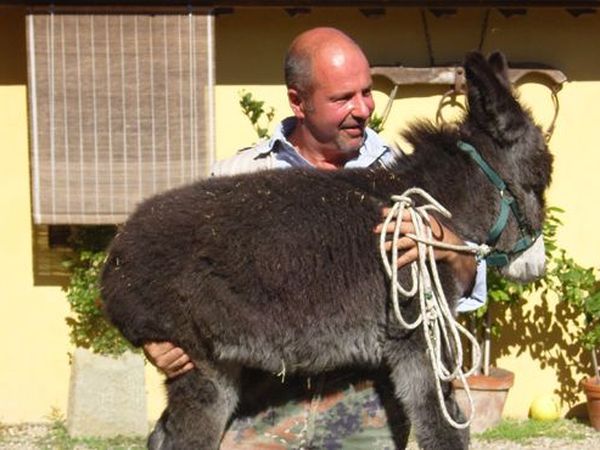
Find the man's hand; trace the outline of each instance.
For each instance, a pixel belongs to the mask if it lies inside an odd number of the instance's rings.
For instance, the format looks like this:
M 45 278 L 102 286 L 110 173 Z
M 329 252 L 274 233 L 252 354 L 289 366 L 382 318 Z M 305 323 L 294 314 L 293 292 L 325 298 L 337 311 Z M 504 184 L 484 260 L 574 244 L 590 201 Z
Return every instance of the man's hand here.
M 454 272 L 463 291 L 463 294 L 468 293 L 472 290 L 476 272 L 476 261 L 472 254 L 442 249 L 434 249 L 435 260 L 444 261 L 448 263 Z M 418 259 L 418 251 L 416 242 L 407 237 L 401 237 L 397 242 L 397 248 L 402 251 L 397 260 L 397 266 L 402 267 Z M 465 243 L 455 234 L 443 225 L 435 218 L 430 215 L 432 234 L 435 240 L 449 244 L 458 245 L 465 245 Z M 415 233 L 415 229 L 408 211 L 404 211 L 400 228 L 400 234 Z M 392 234 L 397 223 L 393 221 L 387 226 L 386 233 Z M 373 231 L 380 234 L 383 229 L 383 223 L 380 223 Z M 391 209 L 385 207 L 382 211 L 382 217 L 385 218 Z M 386 250 L 390 251 L 392 247 L 392 241 L 386 241 Z
M 169 342 L 148 342 L 143 345 L 143 349 L 146 356 L 149 361 L 160 370 L 169 378 L 173 378 L 191 370 L 194 366 L 189 357 L 182 349 Z

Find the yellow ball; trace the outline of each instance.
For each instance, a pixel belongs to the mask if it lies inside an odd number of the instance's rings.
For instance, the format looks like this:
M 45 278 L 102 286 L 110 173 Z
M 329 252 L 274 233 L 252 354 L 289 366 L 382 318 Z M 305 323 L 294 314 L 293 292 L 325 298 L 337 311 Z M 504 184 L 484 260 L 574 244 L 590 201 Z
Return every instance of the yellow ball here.
M 550 395 L 540 395 L 533 400 L 530 407 L 530 417 L 535 420 L 546 421 L 550 421 L 558 419 L 560 416 L 560 408 L 558 402 L 554 396 Z

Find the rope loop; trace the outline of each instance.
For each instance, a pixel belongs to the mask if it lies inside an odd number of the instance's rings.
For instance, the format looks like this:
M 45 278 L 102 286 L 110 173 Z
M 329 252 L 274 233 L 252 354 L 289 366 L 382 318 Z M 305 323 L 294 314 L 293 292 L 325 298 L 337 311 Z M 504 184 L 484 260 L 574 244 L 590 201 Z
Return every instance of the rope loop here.
M 436 241 L 433 237 L 430 225 L 429 210 L 448 218 L 452 217 L 450 212 L 425 191 L 419 188 L 410 188 L 401 195 L 393 195 L 390 199 L 394 202 L 385 219 L 380 237 L 380 252 L 385 271 L 390 280 L 390 288 L 393 308 L 396 318 L 402 327 L 411 330 L 423 324 L 423 330 L 427 345 L 427 351 L 435 376 L 437 394 L 443 415 L 451 426 L 458 429 L 463 429 L 469 426 L 475 413 L 473 401 L 466 378 L 478 370 L 477 364 L 466 372 L 463 371 L 463 351 L 460 335 L 465 336 L 472 346 L 474 354 L 473 361 L 480 361 L 481 351 L 478 343 L 473 335 L 455 319 L 442 288 L 435 258 L 434 251 L 437 248 L 470 253 L 480 259 L 492 250 L 486 245 L 472 246 L 448 244 Z M 441 385 L 441 381 L 448 382 L 458 378 L 463 384 L 471 409 L 470 417 L 463 423 L 456 422 L 450 415 L 445 404 Z M 410 266 L 410 280 L 408 288 L 403 286 L 398 282 L 398 253 L 397 242 L 403 235 L 412 239 L 417 243 L 418 257 Z M 413 322 L 405 321 L 400 308 L 400 296 L 408 299 L 417 295 L 421 312 Z M 400 228 L 405 211 L 409 213 L 415 229 L 415 234 L 400 234 Z M 392 234 L 392 248 L 389 254 L 386 248 L 387 228 L 395 220 L 394 230 Z M 451 355 L 451 367 L 447 367 L 442 359 L 444 355 Z M 426 202 L 416 207 L 415 196 Z

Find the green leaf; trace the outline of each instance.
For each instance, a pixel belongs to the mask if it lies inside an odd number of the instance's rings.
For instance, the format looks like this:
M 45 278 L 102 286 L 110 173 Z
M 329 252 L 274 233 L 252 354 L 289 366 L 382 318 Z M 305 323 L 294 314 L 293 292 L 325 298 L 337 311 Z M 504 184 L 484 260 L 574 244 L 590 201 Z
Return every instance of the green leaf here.
M 74 252 L 72 258 L 68 264 L 71 275 L 69 284 L 66 289 L 66 297 L 70 305 L 71 315 L 65 319 L 70 331 L 70 338 L 73 344 L 80 347 L 88 348 L 97 353 L 115 356 L 133 348 L 108 321 L 104 315 L 100 298 L 99 279 L 106 256 L 105 250 L 116 231 L 114 227 L 77 227 L 72 244 Z
M 275 110 L 272 106 L 265 110 L 265 102 L 255 99 L 252 93 L 243 91 L 239 92 L 239 104 L 244 115 L 248 118 L 256 133 L 259 139 L 269 138 L 268 130 L 275 116 Z M 265 126 L 261 125 L 260 122 L 265 123 Z

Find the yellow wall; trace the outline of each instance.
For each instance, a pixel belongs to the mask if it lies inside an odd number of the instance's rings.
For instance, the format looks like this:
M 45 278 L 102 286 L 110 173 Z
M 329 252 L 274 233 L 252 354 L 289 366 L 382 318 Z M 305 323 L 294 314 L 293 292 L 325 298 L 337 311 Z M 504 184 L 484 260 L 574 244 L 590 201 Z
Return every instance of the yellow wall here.
M 21 15 L 0 10 L 0 61 L 0 180 L 0 207 L 2 211 L 0 242 L 0 272 L 2 279 L 0 286 L 0 358 L 2 366 L 0 373 L 0 421 L 38 420 L 50 411 L 50 405 L 64 408 L 68 382 L 68 367 L 66 353 L 68 349 L 68 339 L 64 319 L 67 310 L 66 303 L 58 287 L 34 287 L 33 282 L 29 183 L 28 138 L 26 106 L 24 38 Z
M 56 287 L 33 287 L 33 277 L 31 251 L 31 229 L 28 168 L 26 104 L 26 86 L 0 86 L 0 158 L 0 208 L 4 211 L 2 220 L 0 268 L 2 279 L 0 286 L 0 333 L 2 369 L 0 373 L 0 421 L 32 420 L 50 412 L 50 405 L 64 407 L 67 392 L 68 368 L 66 353 L 68 349 L 68 339 L 63 317 L 67 312 L 67 306 L 60 289 Z
M 65 413 L 69 371 L 67 353 L 71 350 L 64 321 L 68 309 L 60 287 L 35 285 L 33 280 L 26 103 L 26 69 L 24 13 L 20 8 L 0 8 L 0 206 L 3 213 L 0 237 L 0 343 L 0 422 L 41 421 L 54 405 Z M 570 80 L 559 94 L 561 109 L 551 147 L 556 159 L 554 182 L 549 194 L 549 202 L 567 209 L 559 242 L 584 264 L 600 265 L 600 235 L 595 231 L 599 215 L 593 210 L 592 192 L 600 192 L 600 178 L 595 175 L 600 162 L 595 135 L 600 118 L 600 65 L 596 47 L 600 39 L 600 16 L 596 14 L 574 18 L 564 11 L 558 10 L 531 10 L 527 15 L 505 18 L 495 11 L 491 14 L 484 51 L 500 48 L 514 61 L 535 61 L 553 65 L 564 71 Z M 428 65 L 427 49 L 419 11 L 415 9 L 390 9 L 384 17 L 367 19 L 355 8 L 342 9 L 313 9 L 312 14 L 290 17 L 281 9 L 236 9 L 234 14 L 219 16 L 216 21 L 217 78 L 216 111 L 218 157 L 224 157 L 255 140 L 255 134 L 237 106 L 239 92 L 243 87 L 276 108 L 277 120 L 288 114 L 281 73 L 281 63 L 286 46 L 297 32 L 316 25 L 333 25 L 351 33 L 363 47 L 373 64 Z M 524 418 L 532 398 L 539 393 L 549 393 L 557 389 L 557 371 L 552 364 L 539 362 L 539 351 L 512 337 L 500 355 L 499 365 L 517 372 L 516 384 L 509 397 L 506 414 Z M 481 9 L 467 9 L 455 16 L 438 18 L 428 16 L 433 51 L 437 62 L 459 61 L 465 51 L 477 47 L 483 14 Z M 403 89 L 395 103 L 384 136 L 391 142 L 399 142 L 398 131 L 414 117 L 432 117 L 443 89 L 420 86 Z M 535 116 L 545 125 L 549 123 L 552 111 L 547 89 L 531 80 L 520 87 L 523 100 L 532 107 Z M 150 418 L 157 418 L 163 404 L 163 394 L 158 375 L 148 367 Z M 382 110 L 391 85 L 376 79 L 378 111 Z M 573 400 L 563 406 L 564 412 L 577 401 Z M 555 341 L 553 349 L 560 351 L 561 345 Z M 515 324 L 524 323 L 522 316 Z

